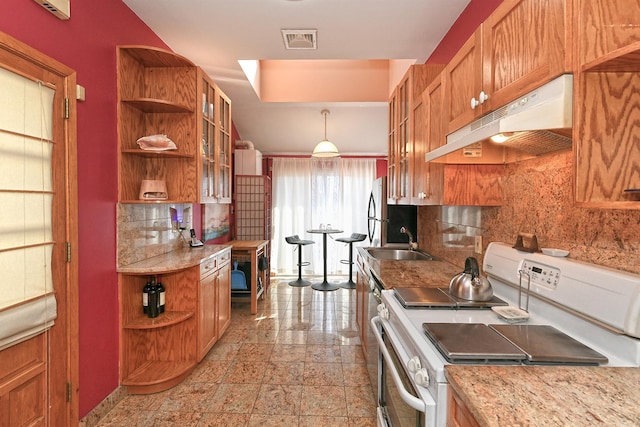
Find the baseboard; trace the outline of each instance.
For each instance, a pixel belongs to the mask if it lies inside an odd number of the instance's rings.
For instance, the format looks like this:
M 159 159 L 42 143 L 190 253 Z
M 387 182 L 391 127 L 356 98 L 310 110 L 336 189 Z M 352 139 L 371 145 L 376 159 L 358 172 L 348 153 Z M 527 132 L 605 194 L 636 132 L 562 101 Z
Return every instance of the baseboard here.
M 79 427 L 95 427 L 100 421 L 110 411 L 127 395 L 126 390 L 124 387 L 119 386 L 84 417 L 79 421 Z

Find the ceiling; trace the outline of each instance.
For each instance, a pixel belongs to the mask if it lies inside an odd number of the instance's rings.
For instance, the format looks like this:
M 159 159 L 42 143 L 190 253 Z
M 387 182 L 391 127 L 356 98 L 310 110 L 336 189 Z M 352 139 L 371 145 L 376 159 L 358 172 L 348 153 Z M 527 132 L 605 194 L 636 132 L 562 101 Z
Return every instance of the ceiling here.
M 387 95 L 402 75 L 397 69 L 405 70 L 410 63 L 424 63 L 470 0 L 157 0 L 123 0 L 173 51 L 188 58 L 204 69 L 231 99 L 233 121 L 242 139 L 251 141 L 263 154 L 310 154 L 317 142 L 324 138 L 325 124 L 321 111 L 328 108 L 326 135 L 338 148 L 342 155 L 387 155 L 387 99 L 365 100 L 331 99 L 288 102 L 262 102 L 238 63 L 239 60 L 389 60 L 390 68 Z M 286 50 L 281 29 L 317 30 L 317 50 Z

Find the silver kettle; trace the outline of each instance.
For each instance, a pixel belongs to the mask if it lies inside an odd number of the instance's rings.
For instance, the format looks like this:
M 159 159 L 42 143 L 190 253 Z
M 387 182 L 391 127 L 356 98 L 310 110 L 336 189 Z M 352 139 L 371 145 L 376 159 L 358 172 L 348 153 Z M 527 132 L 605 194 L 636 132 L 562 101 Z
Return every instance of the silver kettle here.
M 477 301 L 489 301 L 493 296 L 493 292 L 490 282 L 484 277 L 480 276 L 478 262 L 474 257 L 467 257 L 465 261 L 465 270 L 452 278 L 449 287 L 449 292 L 452 296 L 466 300 Z

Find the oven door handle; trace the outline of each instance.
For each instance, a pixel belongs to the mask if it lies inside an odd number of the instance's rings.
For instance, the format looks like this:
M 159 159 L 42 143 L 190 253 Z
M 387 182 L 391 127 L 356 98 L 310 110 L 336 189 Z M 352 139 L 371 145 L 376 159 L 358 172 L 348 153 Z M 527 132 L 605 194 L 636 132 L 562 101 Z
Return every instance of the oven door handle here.
M 402 400 L 413 408 L 421 412 L 426 413 L 426 406 L 425 402 L 409 393 L 404 386 L 396 367 L 387 349 L 379 330 L 381 320 L 379 316 L 375 316 L 370 321 L 373 333 L 379 345 L 379 350 L 382 354 L 386 362 L 386 365 L 390 368 L 390 372 Z

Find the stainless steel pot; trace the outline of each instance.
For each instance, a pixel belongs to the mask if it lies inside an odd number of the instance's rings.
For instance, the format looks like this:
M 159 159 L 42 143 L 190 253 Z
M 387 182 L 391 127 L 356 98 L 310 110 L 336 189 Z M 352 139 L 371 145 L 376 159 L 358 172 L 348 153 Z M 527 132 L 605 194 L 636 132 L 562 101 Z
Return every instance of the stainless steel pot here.
M 489 301 L 493 296 L 493 292 L 490 282 L 484 277 L 480 276 L 478 262 L 474 257 L 467 257 L 465 261 L 465 270 L 452 278 L 449 287 L 449 292 L 452 296 L 466 300 L 477 301 Z

